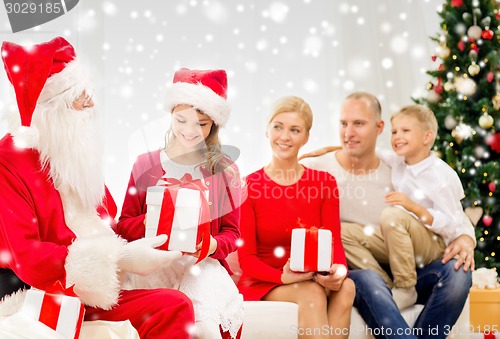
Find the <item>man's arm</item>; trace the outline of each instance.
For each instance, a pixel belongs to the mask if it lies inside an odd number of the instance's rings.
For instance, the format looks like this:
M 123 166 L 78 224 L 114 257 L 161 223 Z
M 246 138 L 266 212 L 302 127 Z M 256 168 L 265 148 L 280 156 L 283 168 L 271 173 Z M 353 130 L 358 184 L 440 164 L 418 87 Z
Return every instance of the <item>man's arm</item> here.
M 306 158 L 313 157 L 317 157 L 336 150 L 342 149 L 342 147 L 338 146 L 325 146 L 325 147 L 315 150 L 311 152 L 307 153 L 304 154 L 299 157 L 299 161 Z
M 474 240 L 468 235 L 463 234 L 449 244 L 445 250 L 442 261 L 443 265 L 456 256 L 457 260 L 454 267 L 457 271 L 463 264 L 463 269 L 466 273 L 469 269 L 473 271 L 475 267 L 474 256 L 474 246 L 475 248 Z

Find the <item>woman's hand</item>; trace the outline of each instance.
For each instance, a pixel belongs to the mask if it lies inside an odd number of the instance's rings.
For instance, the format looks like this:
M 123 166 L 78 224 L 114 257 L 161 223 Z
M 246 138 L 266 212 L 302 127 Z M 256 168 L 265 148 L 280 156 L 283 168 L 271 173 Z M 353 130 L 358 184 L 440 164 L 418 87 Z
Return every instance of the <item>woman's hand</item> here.
M 344 265 L 340 264 L 333 264 L 329 270 L 328 275 L 324 275 L 317 273 L 314 275 L 314 279 L 317 283 L 326 288 L 333 291 L 337 291 L 339 290 L 347 275 L 347 269 Z
M 300 272 L 295 272 L 291 271 L 290 266 L 290 261 L 289 259 L 283 268 L 283 272 L 281 276 L 281 280 L 283 284 L 290 284 L 304 281 L 311 280 L 315 273 L 313 272 L 308 272 L 304 273 Z

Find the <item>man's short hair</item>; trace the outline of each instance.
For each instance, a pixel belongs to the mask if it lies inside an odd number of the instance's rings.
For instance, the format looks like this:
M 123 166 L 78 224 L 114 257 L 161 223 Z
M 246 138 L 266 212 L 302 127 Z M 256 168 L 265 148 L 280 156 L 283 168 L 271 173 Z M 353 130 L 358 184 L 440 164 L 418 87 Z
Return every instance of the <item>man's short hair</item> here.
M 346 101 L 350 99 L 362 100 L 366 102 L 370 108 L 375 114 L 375 118 L 379 121 L 382 117 L 382 112 L 381 105 L 377 97 L 370 93 L 366 92 L 358 91 L 359 92 L 354 92 L 347 96 L 345 100 Z

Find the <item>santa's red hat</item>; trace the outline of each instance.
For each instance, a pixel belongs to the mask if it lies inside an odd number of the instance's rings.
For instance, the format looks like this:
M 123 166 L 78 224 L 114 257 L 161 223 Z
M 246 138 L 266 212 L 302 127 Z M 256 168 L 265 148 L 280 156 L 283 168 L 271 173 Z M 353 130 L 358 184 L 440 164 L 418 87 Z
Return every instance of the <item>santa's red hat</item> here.
M 218 125 L 223 127 L 229 118 L 230 108 L 227 102 L 227 76 L 225 70 L 194 70 L 182 68 L 175 72 L 172 86 L 167 96 L 167 110 L 171 112 L 178 104 L 186 104 L 200 110 L 207 115 Z
M 23 46 L 10 42 L 3 42 L 1 53 L 7 75 L 14 88 L 21 120 L 22 126 L 30 126 L 37 103 L 44 102 L 50 100 L 55 96 L 63 93 L 77 84 L 83 85 L 80 67 L 75 67 L 75 52 L 73 46 L 62 37 L 56 37 L 50 41 L 30 46 Z

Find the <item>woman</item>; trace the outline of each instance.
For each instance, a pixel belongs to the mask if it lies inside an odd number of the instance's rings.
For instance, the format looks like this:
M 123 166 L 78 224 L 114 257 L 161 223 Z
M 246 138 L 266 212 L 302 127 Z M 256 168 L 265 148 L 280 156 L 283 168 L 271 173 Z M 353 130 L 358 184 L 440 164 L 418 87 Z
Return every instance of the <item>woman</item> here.
M 299 338 L 348 338 L 350 317 L 355 291 L 353 282 L 346 277 L 347 269 L 344 251 L 341 243 L 338 193 L 335 179 L 326 172 L 309 169 L 299 164 L 297 156 L 300 149 L 308 140 L 313 118 L 311 109 L 303 99 L 293 96 L 287 96 L 277 101 L 272 112 L 266 132 L 273 154 L 271 161 L 267 166 L 247 176 L 248 197 L 242 206 L 241 229 L 243 244 L 238 250 L 240 263 L 243 273 L 237 286 L 246 300 L 286 301 L 297 303 L 299 307 Z M 289 261 L 292 229 L 297 227 L 299 222 L 307 227 L 331 229 L 334 241 L 333 250 L 334 263 L 326 275 L 313 272 L 300 273 L 291 271 Z

